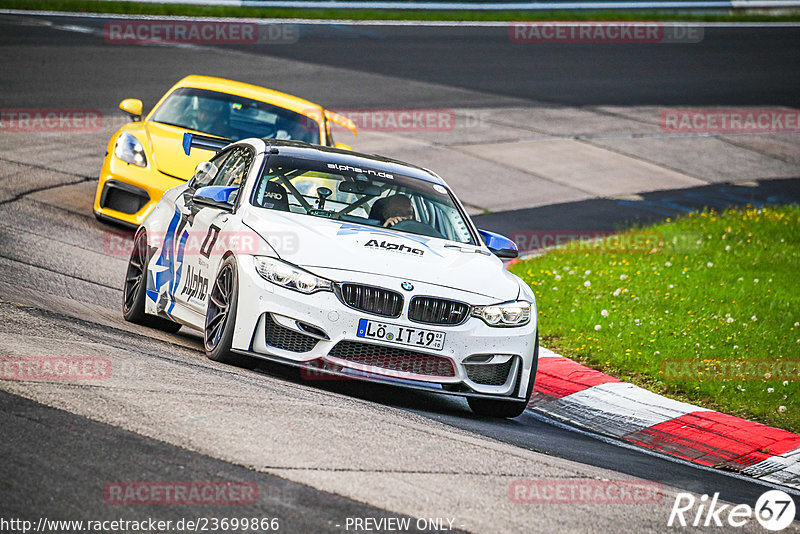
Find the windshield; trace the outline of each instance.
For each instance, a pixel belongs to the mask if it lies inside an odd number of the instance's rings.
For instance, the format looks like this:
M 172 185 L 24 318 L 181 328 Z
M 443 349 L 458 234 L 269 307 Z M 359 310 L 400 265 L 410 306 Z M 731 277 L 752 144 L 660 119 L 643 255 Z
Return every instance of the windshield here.
M 229 94 L 193 88 L 179 88 L 171 93 L 158 108 L 153 117 L 154 121 L 230 139 L 234 141 L 252 137 L 261 138 L 293 140 L 316 144 L 320 144 L 320 128 L 318 122 L 307 116 L 271 104 Z
M 252 204 L 258 207 L 391 229 L 397 231 L 444 239 L 466 244 L 475 244 L 475 240 L 468 228 L 467 222 L 446 188 L 440 185 L 405 176 L 344 165 L 284 157 L 271 157 L 253 192 Z

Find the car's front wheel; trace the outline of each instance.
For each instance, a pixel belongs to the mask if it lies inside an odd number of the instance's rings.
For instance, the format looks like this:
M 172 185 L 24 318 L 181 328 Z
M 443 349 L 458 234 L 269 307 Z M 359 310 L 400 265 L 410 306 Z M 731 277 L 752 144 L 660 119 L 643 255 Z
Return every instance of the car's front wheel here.
M 538 356 L 539 348 L 538 331 L 537 329 L 533 362 L 525 399 L 526 400 L 510 401 L 467 397 L 468 403 L 471 409 L 475 414 L 484 416 L 502 418 L 513 418 L 522 414 L 526 408 L 531 398 L 538 365 Z
M 204 344 L 207 357 L 212 360 L 223 363 L 251 368 L 255 365 L 256 361 L 251 358 L 230 353 L 232 343 L 238 305 L 238 282 L 237 265 L 234 257 L 230 256 L 223 261 L 209 295 L 204 332 Z
M 145 312 L 145 305 L 147 278 L 148 248 L 146 231 L 140 231 L 135 237 L 132 253 L 129 260 L 123 292 L 123 316 L 127 321 L 142 325 L 159 329 L 171 333 L 175 333 L 180 329 L 181 325 L 167 319 L 150 315 Z

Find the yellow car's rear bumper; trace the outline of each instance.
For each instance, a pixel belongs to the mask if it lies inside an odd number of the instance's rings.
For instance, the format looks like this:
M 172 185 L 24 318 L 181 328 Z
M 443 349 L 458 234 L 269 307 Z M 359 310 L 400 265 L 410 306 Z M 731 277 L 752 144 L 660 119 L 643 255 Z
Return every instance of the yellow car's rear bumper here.
M 130 227 L 138 227 L 144 220 L 166 191 L 185 182 L 185 181 L 160 172 L 151 165 L 141 167 L 123 162 L 109 153 L 105 158 L 101 171 L 93 208 L 96 218 Z

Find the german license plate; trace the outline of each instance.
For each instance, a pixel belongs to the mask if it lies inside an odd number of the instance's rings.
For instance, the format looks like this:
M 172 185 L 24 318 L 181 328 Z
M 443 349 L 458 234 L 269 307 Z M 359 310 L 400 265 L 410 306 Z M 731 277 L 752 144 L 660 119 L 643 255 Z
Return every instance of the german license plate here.
M 412 327 L 402 326 L 365 319 L 360 319 L 358 327 L 357 336 L 363 338 L 380 340 L 398 344 L 428 348 L 436 350 L 442 350 L 444 344 L 445 336 L 444 332 L 430 330 Z

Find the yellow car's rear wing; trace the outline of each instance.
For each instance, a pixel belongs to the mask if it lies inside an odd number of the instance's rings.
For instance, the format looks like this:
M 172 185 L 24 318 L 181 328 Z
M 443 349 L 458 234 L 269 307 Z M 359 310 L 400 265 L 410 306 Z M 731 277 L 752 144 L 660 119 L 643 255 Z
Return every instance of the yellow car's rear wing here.
M 334 112 L 326 109 L 324 112 L 325 118 L 329 121 L 341 126 L 351 131 L 354 135 L 358 136 L 355 123 L 350 119 L 344 116 Z

